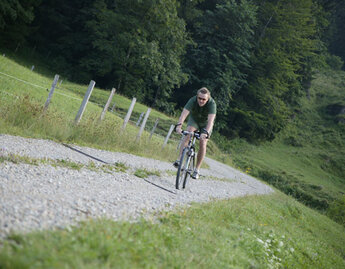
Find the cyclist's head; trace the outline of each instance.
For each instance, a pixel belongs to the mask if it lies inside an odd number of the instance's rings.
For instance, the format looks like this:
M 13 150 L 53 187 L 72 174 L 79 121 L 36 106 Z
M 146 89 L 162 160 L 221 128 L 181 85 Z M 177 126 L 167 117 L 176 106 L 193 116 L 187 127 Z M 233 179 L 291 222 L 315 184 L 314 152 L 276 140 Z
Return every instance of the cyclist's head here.
M 205 87 L 202 88 L 197 91 L 197 99 L 199 106 L 203 106 L 207 103 L 211 96 L 210 97 L 210 93 L 209 90 Z
M 200 88 L 197 92 L 197 95 L 201 94 L 199 93 L 203 94 L 207 94 L 208 96 L 208 100 L 211 96 L 210 91 L 205 87 Z

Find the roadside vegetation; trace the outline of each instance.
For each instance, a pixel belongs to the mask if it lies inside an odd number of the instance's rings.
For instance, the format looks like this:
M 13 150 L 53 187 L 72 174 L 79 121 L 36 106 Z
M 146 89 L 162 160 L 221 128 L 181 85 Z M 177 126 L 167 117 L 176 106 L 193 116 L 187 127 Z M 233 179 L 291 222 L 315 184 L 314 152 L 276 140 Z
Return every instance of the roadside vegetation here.
M 135 222 L 116 222 L 109 220 L 92 220 L 82 223 L 77 227 L 71 227 L 61 230 L 38 232 L 25 235 L 14 234 L 2 242 L 2 249 L 0 253 L 0 268 L 168 268 L 344 268 L 344 245 L 345 237 L 344 228 L 338 224 L 299 203 L 278 191 L 271 195 L 246 197 L 203 204 L 198 204 L 172 212 L 160 212 L 150 218 Z

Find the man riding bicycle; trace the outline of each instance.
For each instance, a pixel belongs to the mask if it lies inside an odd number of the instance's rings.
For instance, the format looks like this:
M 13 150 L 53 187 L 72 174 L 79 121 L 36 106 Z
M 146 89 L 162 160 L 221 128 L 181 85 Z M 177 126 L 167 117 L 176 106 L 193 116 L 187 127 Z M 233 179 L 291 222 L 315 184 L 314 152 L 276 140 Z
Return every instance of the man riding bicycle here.
M 176 132 L 182 135 L 182 126 L 187 116 L 189 116 L 187 124 L 187 131 L 192 132 L 200 130 L 201 134 L 200 137 L 199 150 L 197 156 L 197 161 L 195 169 L 192 175 L 192 178 L 197 179 L 199 178 L 199 172 L 201 165 L 206 153 L 207 140 L 210 136 L 213 126 L 216 114 L 216 104 L 214 100 L 211 96 L 209 91 L 205 86 L 197 91 L 197 95 L 189 99 L 182 112 L 177 125 L 176 126 Z M 183 149 L 188 143 L 190 137 L 186 136 L 181 146 L 178 160 L 175 161 L 173 165 L 177 168 L 179 165 L 179 161 L 181 157 Z

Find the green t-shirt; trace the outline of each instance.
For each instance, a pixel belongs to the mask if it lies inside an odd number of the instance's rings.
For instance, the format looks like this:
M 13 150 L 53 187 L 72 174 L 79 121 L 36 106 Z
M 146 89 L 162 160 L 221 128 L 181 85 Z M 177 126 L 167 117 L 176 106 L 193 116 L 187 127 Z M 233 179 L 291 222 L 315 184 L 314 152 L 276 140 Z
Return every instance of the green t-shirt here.
M 190 116 L 192 116 L 195 121 L 200 125 L 206 126 L 208 119 L 208 115 L 211 114 L 216 114 L 216 104 L 213 98 L 210 98 L 206 104 L 204 106 L 200 107 L 197 101 L 197 96 L 193 96 L 195 97 L 190 98 L 184 108 L 189 111 L 190 111 Z

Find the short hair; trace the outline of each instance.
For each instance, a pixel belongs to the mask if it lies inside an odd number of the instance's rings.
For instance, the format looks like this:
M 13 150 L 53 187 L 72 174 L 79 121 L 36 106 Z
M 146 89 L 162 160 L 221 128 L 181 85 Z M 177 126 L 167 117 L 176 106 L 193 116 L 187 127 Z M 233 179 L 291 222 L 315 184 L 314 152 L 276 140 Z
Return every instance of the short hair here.
M 202 94 L 207 94 L 210 99 L 211 97 L 210 91 L 205 87 L 200 88 L 197 92 L 197 94 L 201 93 Z

